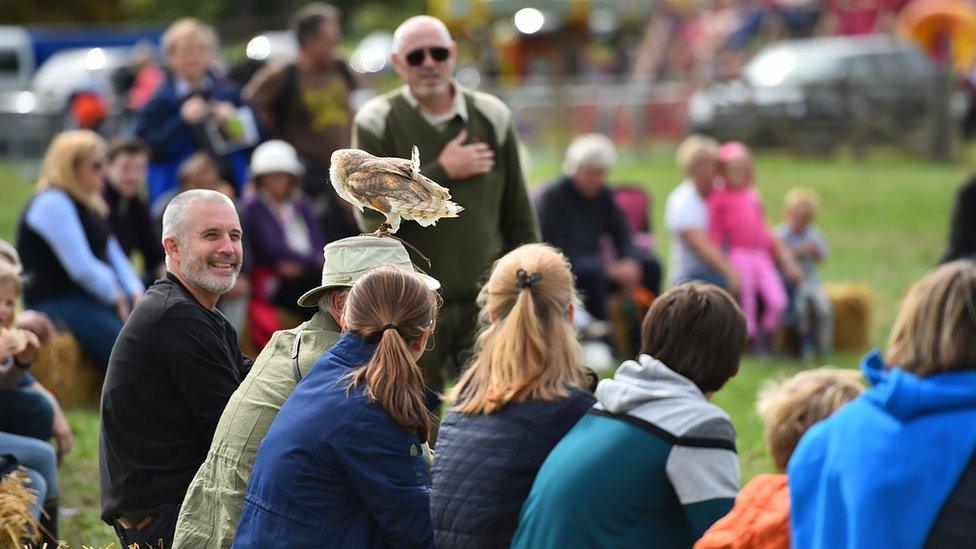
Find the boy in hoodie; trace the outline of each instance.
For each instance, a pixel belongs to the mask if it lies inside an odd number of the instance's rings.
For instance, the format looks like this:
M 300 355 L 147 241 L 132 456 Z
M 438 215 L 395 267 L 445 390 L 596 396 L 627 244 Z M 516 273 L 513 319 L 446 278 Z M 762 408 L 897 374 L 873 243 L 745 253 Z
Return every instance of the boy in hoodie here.
M 541 468 L 523 510 L 512 548 L 615 547 L 691 547 L 710 525 L 730 511 L 739 487 L 739 465 L 735 450 L 735 432 L 728 414 L 707 400 L 738 371 L 740 358 L 746 343 L 746 323 L 742 312 L 728 292 L 709 284 L 691 282 L 677 286 L 657 299 L 643 321 L 641 353 L 637 360 L 623 363 L 613 378 L 601 382 L 596 392 L 597 402 L 552 451 Z
M 857 397 L 863 389 L 860 373 L 854 370 L 843 370 L 831 368 L 818 368 L 800 373 L 784 381 L 767 383 L 758 396 L 757 409 L 765 424 L 765 436 L 768 450 L 776 468 L 777 473 L 756 475 L 738 494 L 735 505 L 730 513 L 715 523 L 695 545 L 695 549 L 790 549 L 789 492 L 785 471 L 790 457 L 802 435 L 812 425 L 828 417 L 848 402 Z
M 893 327 L 886 361 L 876 351 L 866 356 L 861 368 L 873 387 L 826 420 L 812 427 L 802 438 L 788 464 L 791 498 L 791 527 L 793 546 L 799 549 L 973 547 L 973 527 L 976 505 L 976 261 L 960 260 L 943 265 L 914 285 L 905 299 Z

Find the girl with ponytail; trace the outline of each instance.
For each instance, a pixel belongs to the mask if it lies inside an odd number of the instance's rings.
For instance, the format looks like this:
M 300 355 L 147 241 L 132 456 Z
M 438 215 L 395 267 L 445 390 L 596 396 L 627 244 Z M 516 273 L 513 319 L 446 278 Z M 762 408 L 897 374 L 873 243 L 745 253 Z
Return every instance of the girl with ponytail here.
M 453 405 L 441 425 L 432 471 L 434 486 L 430 501 L 436 541 L 439 548 L 464 547 L 508 547 L 516 528 L 521 507 L 530 490 L 536 474 L 551 449 L 596 400 L 584 387 L 588 384 L 580 348 L 572 322 L 578 299 L 567 257 L 546 244 L 528 244 L 514 250 L 496 261 L 489 279 L 478 298 L 484 330 L 478 338 L 475 358 L 448 396 Z
M 430 483 L 424 449 L 440 398 L 425 388 L 417 362 L 433 329 L 439 304 L 435 279 L 398 267 L 380 267 L 362 276 L 350 290 L 340 322 L 344 334 L 317 361 L 285 402 L 258 450 L 234 547 L 434 547 L 429 508 Z

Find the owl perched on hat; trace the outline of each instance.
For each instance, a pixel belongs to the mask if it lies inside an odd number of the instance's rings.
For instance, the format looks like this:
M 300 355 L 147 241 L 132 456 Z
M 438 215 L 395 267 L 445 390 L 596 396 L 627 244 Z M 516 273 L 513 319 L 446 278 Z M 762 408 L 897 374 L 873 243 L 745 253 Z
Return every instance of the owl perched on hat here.
M 386 219 L 378 233 L 394 233 L 398 230 L 401 219 L 413 220 L 422 226 L 433 226 L 441 218 L 457 217 L 464 208 L 450 200 L 451 196 L 448 190 L 420 173 L 419 149 L 414 145 L 410 160 L 390 157 L 379 158 L 359 149 L 342 149 L 334 151 L 331 157 L 330 176 L 332 184 L 339 196 L 362 211 L 366 207 L 384 214 Z

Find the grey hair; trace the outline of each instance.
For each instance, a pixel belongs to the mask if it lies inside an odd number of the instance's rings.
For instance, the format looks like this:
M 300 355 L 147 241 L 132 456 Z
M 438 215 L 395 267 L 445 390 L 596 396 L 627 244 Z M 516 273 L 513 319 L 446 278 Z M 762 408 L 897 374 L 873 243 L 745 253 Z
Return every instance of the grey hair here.
M 604 135 L 595 133 L 589 133 L 576 138 L 567 149 L 563 165 L 564 173 L 571 175 L 582 166 L 594 167 L 608 169 L 612 167 L 616 160 L 616 148 L 612 141 Z
M 190 17 L 186 17 L 176 21 L 169 26 L 164 33 L 161 39 L 163 50 L 166 56 L 171 55 L 178 42 L 191 33 L 197 33 L 210 48 L 211 53 L 216 53 L 217 45 L 217 35 L 213 28 L 209 26 L 197 19 Z
M 429 24 L 434 26 L 448 43 L 453 41 L 447 26 L 439 19 L 428 15 L 418 15 L 409 18 L 399 25 L 393 34 L 392 43 L 392 50 L 395 55 L 400 56 L 406 53 L 401 51 L 402 42 L 405 34 L 420 24 Z
M 223 193 L 206 189 L 194 189 L 177 194 L 167 205 L 163 215 L 162 224 L 162 239 L 172 237 L 179 242 L 185 241 L 186 221 L 193 206 L 198 203 L 223 204 L 235 209 L 233 201 Z M 170 258 L 167 253 L 165 266 L 170 267 Z

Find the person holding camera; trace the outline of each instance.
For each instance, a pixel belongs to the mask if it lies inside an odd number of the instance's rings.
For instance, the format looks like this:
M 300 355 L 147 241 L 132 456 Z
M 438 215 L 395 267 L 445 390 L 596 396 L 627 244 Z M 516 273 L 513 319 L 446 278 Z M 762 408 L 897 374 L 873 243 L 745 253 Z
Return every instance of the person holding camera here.
M 166 77 L 150 100 L 139 114 L 136 125 L 136 134 L 148 143 L 152 151 L 152 160 L 149 167 L 148 186 L 151 204 L 166 191 L 176 186 L 178 169 L 181 162 L 200 150 L 212 154 L 220 160 L 222 176 L 233 184 L 239 192 L 246 179 L 249 152 L 243 149 L 230 152 L 224 140 L 228 135 L 240 133 L 242 108 L 245 104 L 236 87 L 220 78 L 213 70 L 213 65 L 217 38 L 212 28 L 195 19 L 185 18 L 174 22 L 163 35 L 162 43 L 167 63 Z

